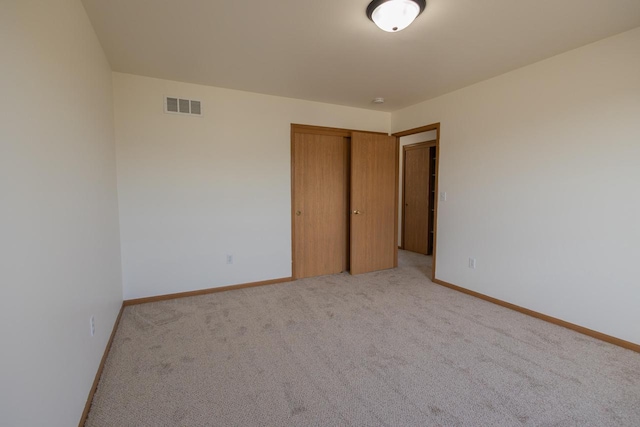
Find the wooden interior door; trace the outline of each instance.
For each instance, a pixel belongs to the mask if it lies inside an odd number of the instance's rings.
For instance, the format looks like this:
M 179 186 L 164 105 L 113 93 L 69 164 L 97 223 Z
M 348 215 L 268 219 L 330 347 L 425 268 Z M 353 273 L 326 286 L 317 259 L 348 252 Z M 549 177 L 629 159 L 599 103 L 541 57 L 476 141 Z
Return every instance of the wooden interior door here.
M 352 274 L 356 274 L 397 267 L 397 221 L 398 181 L 398 146 L 396 137 L 369 133 L 352 132 L 351 144 L 351 248 L 350 265 Z
M 349 154 L 348 137 L 316 134 L 295 133 L 293 140 L 293 186 L 294 234 L 293 238 L 294 278 L 300 278 L 339 273 L 348 269 L 349 259 L 348 244 L 349 210 L 348 200 L 349 186 Z
M 413 146 L 403 146 L 404 160 L 404 177 L 403 186 L 404 196 L 403 239 L 403 249 L 423 254 L 428 254 L 430 198 L 430 179 L 431 175 L 430 168 L 430 147 L 424 143 Z

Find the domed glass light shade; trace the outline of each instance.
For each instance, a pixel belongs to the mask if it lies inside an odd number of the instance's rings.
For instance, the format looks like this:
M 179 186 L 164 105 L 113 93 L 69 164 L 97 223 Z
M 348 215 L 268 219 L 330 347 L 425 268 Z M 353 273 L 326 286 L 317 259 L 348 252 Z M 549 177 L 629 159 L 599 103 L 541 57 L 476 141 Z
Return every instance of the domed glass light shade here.
M 367 8 L 367 16 L 381 29 L 388 32 L 398 32 L 408 27 L 423 10 L 426 6 L 426 0 L 373 0 Z

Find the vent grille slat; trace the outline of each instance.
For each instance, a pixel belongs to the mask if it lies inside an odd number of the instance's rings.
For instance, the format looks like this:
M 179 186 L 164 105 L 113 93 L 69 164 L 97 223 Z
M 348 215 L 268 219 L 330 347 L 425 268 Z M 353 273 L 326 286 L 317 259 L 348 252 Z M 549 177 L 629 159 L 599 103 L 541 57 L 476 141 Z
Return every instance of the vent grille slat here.
M 202 116 L 202 105 L 201 101 L 197 100 L 193 100 L 177 97 L 164 96 L 164 109 L 165 113 L 173 114 L 188 115 Z
M 166 102 L 167 107 L 167 111 L 172 112 L 178 112 L 178 100 L 177 98 L 173 98 L 167 97 Z
M 190 113 L 189 102 L 189 100 L 181 99 L 179 101 L 179 111 L 182 113 Z
M 192 100 L 191 103 L 191 114 L 195 114 L 200 115 L 201 113 L 201 105 L 200 101 L 196 101 Z

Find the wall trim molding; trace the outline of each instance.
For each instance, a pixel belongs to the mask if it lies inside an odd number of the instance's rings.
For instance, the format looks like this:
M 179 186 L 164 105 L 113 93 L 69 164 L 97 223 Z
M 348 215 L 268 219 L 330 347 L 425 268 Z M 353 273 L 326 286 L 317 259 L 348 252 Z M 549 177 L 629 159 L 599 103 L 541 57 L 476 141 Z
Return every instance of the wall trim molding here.
M 478 298 L 539 319 L 577 332 L 608 343 L 633 351 L 640 353 L 640 344 L 634 343 L 593 330 L 547 315 L 495 298 L 437 279 L 431 280 L 437 284 Z
M 430 124 L 425 126 L 421 126 L 416 128 L 409 129 L 404 131 L 393 133 L 392 136 L 401 137 L 415 134 L 429 131 L 434 130 L 438 130 L 439 132 L 440 122 L 436 123 Z
M 124 308 L 125 306 L 123 301 L 113 327 L 111 334 L 106 346 L 91 388 L 82 414 L 79 423 L 79 427 L 83 427 L 86 422 L 98 384 L 102 374 L 106 360 L 110 350 L 123 313 Z
M 287 277 L 283 278 L 280 278 L 262 281 L 234 285 L 204 289 L 200 290 L 160 295 L 156 296 L 125 300 L 122 306 L 128 306 L 160 301 L 196 296 L 233 290 L 254 287 L 283 283 L 293 281 L 292 277 Z
M 291 133 L 300 133 L 333 136 L 351 137 L 352 132 L 357 132 L 373 134 L 388 135 L 388 133 L 384 132 L 371 131 L 340 128 L 326 127 L 322 126 L 312 125 L 299 124 L 291 123 Z

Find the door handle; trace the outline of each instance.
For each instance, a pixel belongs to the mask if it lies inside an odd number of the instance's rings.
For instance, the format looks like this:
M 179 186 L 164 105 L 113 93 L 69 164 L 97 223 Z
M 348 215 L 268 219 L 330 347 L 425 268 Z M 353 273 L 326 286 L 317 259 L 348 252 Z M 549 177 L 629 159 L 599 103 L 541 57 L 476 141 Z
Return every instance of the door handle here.
M 301 216 L 302 212 L 298 210 L 297 212 L 296 210 L 296 216 Z
M 354 210 L 352 213 L 355 215 L 359 215 L 363 213 L 362 212 L 358 210 Z

